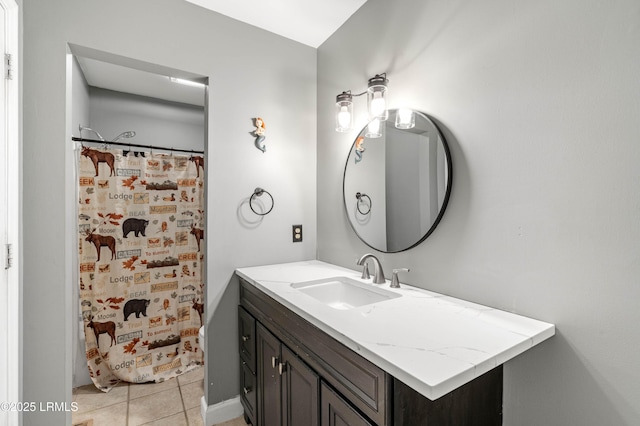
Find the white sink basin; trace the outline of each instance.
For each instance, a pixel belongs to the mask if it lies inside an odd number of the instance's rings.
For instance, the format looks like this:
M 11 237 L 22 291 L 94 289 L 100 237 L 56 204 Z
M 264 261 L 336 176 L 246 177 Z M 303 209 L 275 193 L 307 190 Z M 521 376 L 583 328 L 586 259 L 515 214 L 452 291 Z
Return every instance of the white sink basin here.
M 376 303 L 395 298 L 402 296 L 401 295 L 375 286 L 375 284 L 367 284 L 345 277 L 332 277 L 332 278 L 296 283 L 291 284 L 291 287 L 296 289 L 335 309 L 345 310 Z

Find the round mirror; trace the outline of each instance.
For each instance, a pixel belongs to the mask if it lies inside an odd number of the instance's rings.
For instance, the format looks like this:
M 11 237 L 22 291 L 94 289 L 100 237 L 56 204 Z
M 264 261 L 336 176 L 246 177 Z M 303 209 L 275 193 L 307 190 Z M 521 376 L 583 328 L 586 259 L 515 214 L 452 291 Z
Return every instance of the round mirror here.
M 388 119 L 383 122 L 371 122 L 360 132 L 351 149 L 346 162 L 343 183 L 343 197 L 347 216 L 352 227 L 360 239 L 375 250 L 388 253 L 404 251 L 417 245 L 431 234 L 443 216 L 450 195 L 452 180 L 452 164 L 448 145 L 437 127 L 426 115 L 416 110 L 390 110 Z

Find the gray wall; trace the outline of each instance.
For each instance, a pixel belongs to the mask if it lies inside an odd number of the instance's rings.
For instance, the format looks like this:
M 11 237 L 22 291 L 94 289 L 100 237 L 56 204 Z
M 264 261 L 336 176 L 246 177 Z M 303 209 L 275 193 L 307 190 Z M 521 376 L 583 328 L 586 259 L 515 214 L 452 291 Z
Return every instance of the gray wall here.
M 72 384 L 74 387 L 91 383 L 86 360 L 86 350 L 84 342 L 84 326 L 79 320 L 79 303 L 71 303 L 72 321 Z M 80 136 L 78 128 L 79 123 L 90 128 L 90 115 L 89 111 L 90 95 L 90 89 L 78 63 L 74 58 L 72 72 L 72 120 L 71 120 L 75 136 Z M 76 256 L 70 258 L 72 266 L 72 282 L 77 282 L 78 278 L 78 258 Z M 79 301 L 79 286 L 73 285 L 71 288 L 71 294 L 72 300 Z M 88 134 L 83 136 L 94 138 L 93 134 Z M 72 236 L 75 240 L 76 235 L 72 233 Z M 74 217 L 78 213 L 74 211 Z M 71 187 L 66 190 L 71 191 Z M 75 187 L 72 191 L 76 192 Z M 79 338 L 82 333 L 83 337 Z
M 92 128 L 98 131 L 106 139 L 112 139 L 124 131 L 133 130 L 136 134 L 135 138 L 121 140 L 127 142 L 149 145 L 172 147 L 177 149 L 204 150 L 204 134 L 205 130 L 204 111 L 202 107 L 179 103 L 92 87 L 90 91 L 90 120 Z
M 23 18 L 22 74 L 23 96 L 24 254 L 24 364 L 23 401 L 71 401 L 72 352 L 71 277 L 73 249 L 65 242 L 67 234 L 74 232 L 73 217 L 74 204 L 70 137 L 72 130 L 71 95 L 67 96 L 66 81 L 72 65 L 67 66 L 67 42 L 210 77 L 207 150 L 208 188 L 207 256 L 208 316 L 216 326 L 208 328 L 208 404 L 212 404 L 239 395 L 235 313 L 236 285 L 230 281 L 235 267 L 315 258 L 316 50 L 208 11 L 181 0 L 100 1 L 92 0 L 29 0 L 21 2 Z M 258 224 L 243 203 L 257 185 L 273 193 L 277 207 Z M 70 413 L 37 412 L 24 414 L 24 425 L 63 424 L 70 421 Z M 257 151 L 248 133 L 254 129 L 251 118 L 260 115 L 266 120 L 267 154 Z M 305 242 L 291 244 L 291 225 L 303 223 Z M 280 99 L 286 93 L 287 103 Z M 221 300 L 220 310 L 213 314 Z
M 638 364 L 640 301 L 640 142 L 640 4 L 635 0 L 506 1 L 370 0 L 318 50 L 318 258 L 355 269 L 354 259 L 370 250 L 354 236 L 343 213 L 341 188 L 342 168 L 353 139 L 366 120 L 366 102 L 355 100 L 356 128 L 350 135 L 334 132 L 333 105 L 337 94 L 346 89 L 361 91 L 374 73 L 388 72 L 390 107 L 412 107 L 432 115 L 443 127 L 453 154 L 453 188 L 449 207 L 439 227 L 424 243 L 407 252 L 380 256 L 388 275 L 391 268 L 408 267 L 407 283 L 557 324 L 557 336 L 505 365 L 504 425 L 636 425 L 640 423 L 640 371 Z
M 430 181 L 435 182 L 425 171 L 435 171 L 436 167 L 431 167 L 429 159 L 429 149 L 430 145 L 428 136 L 402 131 L 390 125 L 386 130 L 386 164 L 382 166 L 386 168 L 386 180 L 387 246 L 387 251 L 399 251 L 404 249 L 417 241 L 420 236 L 426 234 L 435 217 L 431 218 L 431 211 L 429 203 L 432 194 L 437 194 L 436 190 L 432 191 L 430 187 Z
M 74 131 L 74 136 L 80 136 L 78 128 L 78 125 L 89 126 L 90 122 L 90 88 L 85 79 L 81 69 L 74 57 L 72 72 L 72 125 L 75 126 Z M 84 136 L 94 138 L 93 134 L 84 135 Z
M 342 167 L 346 167 L 344 191 L 346 195 L 345 204 L 352 224 L 358 234 L 375 247 L 387 247 L 386 224 L 387 220 L 386 197 L 386 170 L 385 166 L 386 154 L 384 138 L 376 138 L 372 139 L 366 138 L 362 145 L 365 149 L 361 161 L 355 163 L 355 145 L 347 164 Z M 361 205 L 355 195 L 359 192 L 366 195 Z

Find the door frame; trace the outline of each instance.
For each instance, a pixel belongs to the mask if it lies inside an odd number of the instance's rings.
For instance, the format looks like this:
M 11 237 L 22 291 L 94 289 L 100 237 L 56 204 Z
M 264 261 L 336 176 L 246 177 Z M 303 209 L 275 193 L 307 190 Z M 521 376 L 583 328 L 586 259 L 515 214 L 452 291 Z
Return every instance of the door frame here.
M 19 33 L 19 10 L 16 0 L 0 0 L 0 5 L 5 13 L 5 51 L 1 53 L 4 61 L 4 53 L 10 53 L 12 62 L 12 80 L 2 78 L 2 82 L 5 86 L 5 97 L 4 102 L 6 125 L 6 154 L 4 167 L 6 167 L 6 241 L 2 241 L 2 270 L 6 271 L 7 289 L 7 317 L 1 319 L 7 323 L 7 342 L 2 344 L 6 349 L 6 364 L 0 367 L 6 375 L 7 402 L 21 402 L 22 360 L 22 306 L 21 283 L 22 277 L 21 246 L 22 233 L 20 216 L 22 207 L 22 179 L 21 166 L 22 151 L 20 142 L 21 134 L 20 130 L 21 114 L 20 106 Z M 19 425 L 19 411 L 0 412 L 0 419 L 10 425 Z M 5 244 L 12 244 L 12 266 L 5 270 L 7 254 Z

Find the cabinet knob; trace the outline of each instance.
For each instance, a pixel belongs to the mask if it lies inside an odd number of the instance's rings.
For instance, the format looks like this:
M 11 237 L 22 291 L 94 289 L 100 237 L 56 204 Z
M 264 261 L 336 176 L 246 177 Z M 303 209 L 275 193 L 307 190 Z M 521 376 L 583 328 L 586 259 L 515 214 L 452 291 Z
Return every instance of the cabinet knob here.
M 278 358 L 274 356 L 272 356 L 271 361 L 272 368 L 276 369 L 276 365 L 278 362 Z
M 286 363 L 280 363 L 278 368 L 280 376 L 281 374 L 282 376 L 283 372 L 286 372 L 286 364 L 288 363 L 284 362 Z
M 250 339 L 250 335 L 243 335 L 242 338 L 243 341 L 245 342 L 249 340 Z
M 250 391 L 251 393 L 252 389 L 249 387 L 243 387 L 243 391 L 246 396 Z

